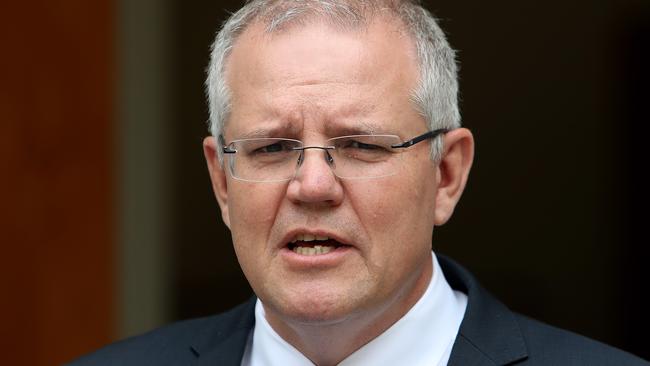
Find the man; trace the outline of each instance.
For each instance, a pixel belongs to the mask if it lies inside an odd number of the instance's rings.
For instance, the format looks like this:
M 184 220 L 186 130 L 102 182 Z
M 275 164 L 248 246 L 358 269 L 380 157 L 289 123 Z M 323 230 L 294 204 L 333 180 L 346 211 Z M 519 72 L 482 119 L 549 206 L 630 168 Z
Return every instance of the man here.
M 473 135 L 459 124 L 455 55 L 432 16 L 414 1 L 305 0 L 299 1 L 256 0 L 248 3 L 224 24 L 214 44 L 207 85 L 210 103 L 212 136 L 204 140 L 205 156 L 223 220 L 230 229 L 239 262 L 257 297 L 226 314 L 179 323 L 108 347 L 75 363 L 79 365 L 402 365 L 642 365 L 648 363 L 623 352 L 512 313 L 480 287 L 468 272 L 447 258 L 435 256 L 431 250 L 433 228 L 449 220 L 465 186 L 473 159 Z

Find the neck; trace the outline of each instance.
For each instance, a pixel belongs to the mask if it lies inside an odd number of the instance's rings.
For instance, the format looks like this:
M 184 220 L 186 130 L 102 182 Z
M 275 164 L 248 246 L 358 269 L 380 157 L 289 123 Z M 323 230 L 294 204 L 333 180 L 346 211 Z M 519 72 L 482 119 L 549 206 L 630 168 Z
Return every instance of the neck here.
M 308 358 L 317 366 L 325 366 L 336 365 L 360 348 L 380 335 L 406 314 L 417 302 L 425 292 L 432 278 L 433 269 L 429 261 L 423 272 L 408 286 L 404 286 L 402 293 L 396 295 L 394 301 L 378 308 L 361 312 L 333 322 L 303 322 L 287 318 L 265 306 L 266 319 L 277 334 Z

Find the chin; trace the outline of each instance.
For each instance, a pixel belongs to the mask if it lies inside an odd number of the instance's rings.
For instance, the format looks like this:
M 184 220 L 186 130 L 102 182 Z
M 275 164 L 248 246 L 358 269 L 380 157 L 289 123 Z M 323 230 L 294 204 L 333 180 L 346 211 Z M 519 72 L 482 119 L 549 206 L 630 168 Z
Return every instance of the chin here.
M 319 325 L 334 324 L 342 322 L 348 319 L 353 312 L 353 304 L 346 301 L 349 297 L 343 294 L 323 293 L 312 293 L 308 294 L 302 293 L 294 293 L 289 296 L 284 297 L 283 301 L 275 302 L 278 306 L 273 306 L 278 313 L 282 315 L 285 319 L 304 324 L 315 324 Z

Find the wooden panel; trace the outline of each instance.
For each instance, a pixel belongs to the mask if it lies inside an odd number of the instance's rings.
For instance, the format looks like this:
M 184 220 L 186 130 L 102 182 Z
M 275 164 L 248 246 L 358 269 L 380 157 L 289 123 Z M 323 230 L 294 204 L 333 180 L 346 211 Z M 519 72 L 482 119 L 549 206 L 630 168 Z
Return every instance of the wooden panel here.
M 0 365 L 58 365 L 111 340 L 113 319 L 113 227 L 112 220 L 113 184 L 112 163 L 113 35 L 112 2 L 108 0 L 49 0 L 32 2 L 4 2 L 0 7 L 0 43 L 3 49 L 0 64 L 0 224 L 0 315 L 2 319 Z

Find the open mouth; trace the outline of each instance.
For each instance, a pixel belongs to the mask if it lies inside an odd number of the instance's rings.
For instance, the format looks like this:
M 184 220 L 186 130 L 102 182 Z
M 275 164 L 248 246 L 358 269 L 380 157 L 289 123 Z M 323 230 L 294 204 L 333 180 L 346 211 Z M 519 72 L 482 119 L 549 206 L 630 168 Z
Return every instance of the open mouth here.
M 288 245 L 289 249 L 298 254 L 308 256 L 313 256 L 326 254 L 339 248 L 348 246 L 333 239 L 326 237 L 307 234 L 298 234 Z

